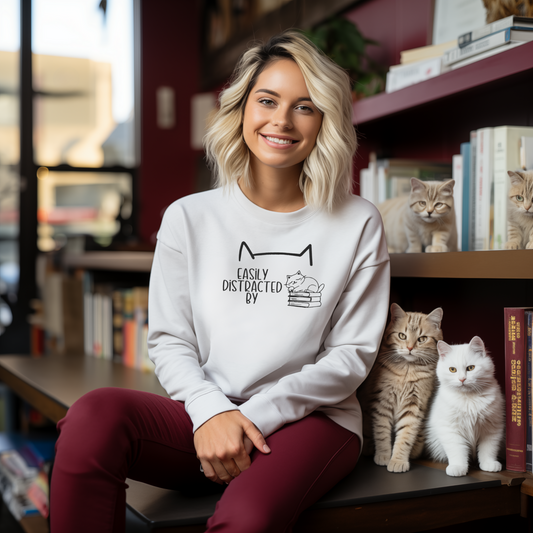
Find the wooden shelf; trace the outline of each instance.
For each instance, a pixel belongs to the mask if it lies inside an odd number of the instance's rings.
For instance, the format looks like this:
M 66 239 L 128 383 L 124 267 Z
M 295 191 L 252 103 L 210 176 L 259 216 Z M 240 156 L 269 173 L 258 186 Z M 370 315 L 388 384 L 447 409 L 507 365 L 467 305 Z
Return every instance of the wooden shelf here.
M 128 271 L 131 272 L 150 272 L 154 253 L 152 252 L 88 252 L 78 255 L 67 255 L 64 260 L 65 267 L 74 268 L 80 268 L 96 270 Z
M 533 279 L 533 250 L 519 250 L 513 251 L 496 250 L 492 251 L 460 252 L 441 253 L 391 254 L 391 277 L 440 278 L 483 279 Z
M 528 78 L 533 79 L 533 41 L 516 48 L 479 61 L 469 65 L 389 94 L 384 93 L 356 102 L 353 107 L 354 123 L 358 125 L 367 123 L 380 119 L 427 104 L 436 103 L 442 99 L 455 96 L 468 91 L 477 91 L 483 93 L 490 92 L 494 84 L 499 82 L 510 84 L 522 78 Z

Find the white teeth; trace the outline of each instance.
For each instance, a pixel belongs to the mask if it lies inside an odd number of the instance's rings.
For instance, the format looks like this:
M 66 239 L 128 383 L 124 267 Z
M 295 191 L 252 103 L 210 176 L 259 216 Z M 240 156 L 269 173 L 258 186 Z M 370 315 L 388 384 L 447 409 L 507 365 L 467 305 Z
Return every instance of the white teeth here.
M 292 141 L 288 139 L 282 139 L 266 136 L 265 136 L 267 140 L 280 144 L 292 144 Z

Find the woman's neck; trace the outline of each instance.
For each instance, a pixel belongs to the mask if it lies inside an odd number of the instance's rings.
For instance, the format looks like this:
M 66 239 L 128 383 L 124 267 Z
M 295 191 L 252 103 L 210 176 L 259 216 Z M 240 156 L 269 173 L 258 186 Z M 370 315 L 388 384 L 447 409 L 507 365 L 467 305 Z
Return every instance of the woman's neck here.
M 242 191 L 249 200 L 260 207 L 267 210 L 279 212 L 294 212 L 306 206 L 303 194 L 299 186 L 299 179 L 301 168 L 293 168 L 281 169 L 269 167 L 260 169 L 256 168 L 254 173 L 254 165 L 252 160 L 252 178 L 250 186 L 247 186 L 239 179 L 239 185 Z

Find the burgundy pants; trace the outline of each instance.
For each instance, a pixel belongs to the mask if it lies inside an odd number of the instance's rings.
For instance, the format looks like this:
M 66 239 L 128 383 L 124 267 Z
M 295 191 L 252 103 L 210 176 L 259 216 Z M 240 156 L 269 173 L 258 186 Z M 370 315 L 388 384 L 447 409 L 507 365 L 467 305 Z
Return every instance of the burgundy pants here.
M 101 388 L 85 395 L 70 408 L 67 416 L 57 424 L 60 431 L 51 482 L 51 533 L 97 533 L 123 532 L 125 528 L 125 481 L 127 477 L 160 487 L 186 491 L 219 490 L 219 486 L 206 479 L 200 470 L 193 443 L 192 423 L 181 403 L 153 394 L 114 388 Z M 250 533 L 259 532 L 288 533 L 301 512 L 315 502 L 354 468 L 359 454 L 359 438 L 320 413 L 314 413 L 299 421 L 286 425 L 266 439 L 272 451 L 268 456 L 254 450 L 250 468 L 242 473 L 225 488 L 213 516 L 208 521 L 207 532 Z

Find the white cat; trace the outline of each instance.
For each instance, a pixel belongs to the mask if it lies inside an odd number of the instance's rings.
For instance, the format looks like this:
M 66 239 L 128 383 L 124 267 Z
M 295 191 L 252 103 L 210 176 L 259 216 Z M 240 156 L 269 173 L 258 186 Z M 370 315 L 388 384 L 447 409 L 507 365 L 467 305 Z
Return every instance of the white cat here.
M 427 449 L 434 460 L 449 463 L 445 473 L 451 476 L 463 476 L 467 474 L 469 457 L 478 458 L 481 470 L 493 472 L 501 471 L 502 465 L 496 458 L 504 442 L 505 422 L 505 404 L 503 395 L 494 376 L 494 365 L 492 359 L 486 352 L 483 341 L 477 335 L 467 344 L 450 346 L 442 340 L 438 342 L 439 361 L 437 365 L 438 389 L 431 408 L 427 423 L 426 438 Z

